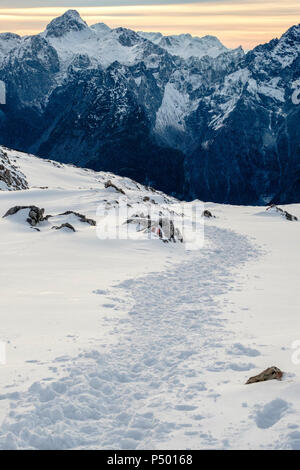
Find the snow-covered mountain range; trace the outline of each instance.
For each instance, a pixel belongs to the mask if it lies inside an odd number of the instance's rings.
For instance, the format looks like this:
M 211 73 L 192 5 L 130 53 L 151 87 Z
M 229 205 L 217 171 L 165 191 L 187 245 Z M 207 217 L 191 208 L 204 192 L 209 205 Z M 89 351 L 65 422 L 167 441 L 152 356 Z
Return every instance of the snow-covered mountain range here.
M 245 54 L 242 48 L 229 50 L 213 37 L 196 38 L 189 35 L 164 36 L 159 33 L 139 33 L 123 28 L 111 29 L 102 23 L 89 27 L 76 11 L 71 10 L 53 20 L 41 34 L 24 38 L 8 33 L 0 35 L 0 77 L 7 85 L 7 104 L 0 107 L 0 142 L 5 145 L 55 160 L 119 174 L 158 188 L 170 194 L 189 199 L 196 198 L 241 204 L 245 203 L 294 202 L 300 200 L 299 166 L 300 162 L 299 104 L 293 97 L 300 84 L 300 25 L 292 27 L 282 36 Z

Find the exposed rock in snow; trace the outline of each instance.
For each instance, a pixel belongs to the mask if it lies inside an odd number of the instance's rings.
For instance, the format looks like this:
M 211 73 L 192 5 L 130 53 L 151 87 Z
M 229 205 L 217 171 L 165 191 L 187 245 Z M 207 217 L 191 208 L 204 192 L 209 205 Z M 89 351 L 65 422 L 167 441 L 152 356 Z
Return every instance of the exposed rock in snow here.
M 41 209 L 36 206 L 17 206 L 13 207 L 7 211 L 3 217 L 13 216 L 17 214 L 21 211 L 23 212 L 24 218 L 30 225 L 34 227 L 45 221 L 49 221 L 51 219 L 56 219 L 61 220 L 61 218 L 67 219 L 69 215 L 73 219 L 82 223 L 86 223 L 92 226 L 96 226 L 96 221 L 92 219 L 88 218 L 84 215 L 73 211 L 67 211 L 63 213 L 56 215 L 45 215 L 45 209 Z M 64 222 L 66 223 L 61 224 L 59 228 L 66 227 L 70 228 L 71 224 L 68 222 Z M 56 226 L 51 228 L 58 228 Z
M 41 209 L 36 206 L 32 205 L 30 206 L 16 206 L 11 208 L 7 211 L 3 217 L 4 218 L 9 216 L 13 216 L 17 214 L 21 211 L 22 211 L 25 216 L 26 222 L 33 227 L 37 226 L 40 222 L 42 222 L 47 219 L 44 216 L 45 209 Z
M 251 384 L 259 382 L 262 382 L 275 379 L 277 380 L 281 380 L 283 376 L 283 373 L 279 368 L 275 367 L 270 367 L 265 370 L 259 374 L 248 379 L 249 380 L 245 383 L 247 384 Z
M 72 214 L 78 218 L 82 223 L 87 223 L 92 226 L 96 226 L 96 221 L 92 219 L 88 218 L 84 215 L 73 211 L 67 211 L 65 212 L 60 214 L 59 213 L 57 217 L 64 216 L 72 215 Z
M 208 210 L 204 210 L 202 214 L 202 217 L 210 218 L 214 218 L 213 214 Z
M 0 190 L 19 190 L 28 188 L 28 184 L 24 175 L 18 168 L 9 158 L 5 149 L 0 149 Z
M 59 230 L 66 229 L 68 231 L 76 232 L 75 228 L 70 224 L 69 223 L 65 223 L 58 226 L 53 226 L 52 229 Z
M 106 189 L 111 188 L 120 193 L 125 195 L 125 193 L 123 189 L 118 187 L 114 184 L 113 184 L 111 180 L 107 180 L 109 181 L 105 182 L 105 187 Z
M 298 219 L 297 217 L 291 214 L 286 211 L 275 205 L 272 205 L 266 209 L 269 213 L 273 214 L 277 214 L 285 218 L 290 221 L 297 221 Z
M 137 231 L 143 231 L 152 235 L 156 235 L 160 239 L 165 242 L 178 242 L 183 243 L 183 238 L 178 228 L 175 227 L 173 220 L 169 218 L 161 217 L 157 220 L 151 219 L 149 215 L 147 217 L 143 214 L 137 214 L 130 217 L 125 223 L 135 225 Z

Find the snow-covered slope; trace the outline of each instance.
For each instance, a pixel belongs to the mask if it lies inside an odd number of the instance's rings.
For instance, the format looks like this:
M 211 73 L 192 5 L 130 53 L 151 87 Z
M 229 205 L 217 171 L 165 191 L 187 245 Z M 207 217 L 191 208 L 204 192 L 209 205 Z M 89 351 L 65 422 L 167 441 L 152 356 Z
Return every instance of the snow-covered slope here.
M 114 62 L 117 61 L 125 65 L 132 65 L 141 61 L 143 58 L 145 50 L 145 41 L 132 31 L 123 28 L 119 28 L 112 30 L 104 24 L 96 25 L 90 27 L 66 30 L 58 36 L 54 35 L 49 35 L 49 30 L 42 34 L 57 52 L 59 56 L 62 70 L 66 72 L 68 67 L 74 62 L 78 56 L 84 56 L 88 58 L 90 67 L 97 65 L 106 68 Z M 132 43 L 130 48 L 126 42 L 127 36 Z
M 135 232 L 139 237 L 119 237 L 111 229 L 111 217 L 125 201 L 131 216 L 150 206 L 166 215 L 176 207 L 177 201 L 129 179 L 102 172 L 95 172 L 41 159 L 0 147 L 3 166 L 23 177 L 29 189 L 5 188 L 0 193 L 0 216 L 15 206 L 37 206 L 54 217 L 33 227 L 26 223 L 27 209 L 0 219 L 1 275 L 1 317 L 0 340 L 6 344 L 6 365 L 0 364 L 0 449 L 7 449 L 252 449 L 300 449 L 299 422 L 300 410 L 299 387 L 299 301 L 297 296 L 299 280 L 299 222 L 288 220 L 275 210 L 266 211 L 262 218 L 262 208 L 207 204 L 206 208 L 216 217 L 205 219 L 205 244 L 202 250 L 188 251 L 182 243 L 162 243 L 158 237 L 147 238 L 143 232 Z M 273 364 L 285 372 L 282 380 L 244 386 L 247 379 Z M 68 221 L 76 226 L 76 231 L 50 229 L 69 210 Z M 300 205 L 282 207 L 300 219 Z M 97 221 L 98 227 L 79 221 L 76 213 Z M 192 206 L 201 207 L 200 201 L 195 201 Z
M 78 168 L 71 165 L 65 165 L 8 149 L 0 146 L 0 191 L 12 191 L 27 190 L 24 194 L 24 199 L 28 199 L 27 193 L 35 193 L 36 190 L 49 192 L 64 199 L 64 194 L 86 191 L 90 193 L 93 202 L 95 214 L 81 214 L 80 207 L 76 208 L 72 202 L 71 207 L 59 205 L 59 210 L 54 214 L 52 208 L 42 207 L 35 196 L 31 204 L 18 204 L 9 208 L 2 214 L 7 222 L 12 222 L 22 223 L 27 231 L 33 228 L 39 231 L 47 230 L 56 227 L 55 222 L 67 223 L 73 226 L 73 222 L 79 223 L 79 228 L 83 230 L 84 226 L 81 222 L 92 222 L 87 224 L 96 227 L 94 235 L 100 238 L 132 238 L 136 240 L 160 239 L 165 242 L 190 242 L 193 238 L 191 218 L 192 214 L 188 207 L 174 198 L 152 188 L 143 186 L 128 178 L 123 178 L 107 172 L 95 172 L 91 170 Z M 38 212 L 38 223 L 31 224 L 29 211 L 32 209 Z
M 131 204 L 138 203 L 149 202 L 160 206 L 163 211 L 163 205 L 171 205 L 178 202 L 176 199 L 166 195 L 160 191 L 157 191 L 150 187 L 143 186 L 128 178 L 119 176 L 106 172 L 96 172 L 92 170 L 79 168 L 73 165 L 66 165 L 53 161 L 39 158 L 35 156 L 16 151 L 0 146 L 0 181 L 3 185 L 0 190 L 19 190 L 26 189 L 33 192 L 35 189 L 66 191 L 71 190 L 89 190 L 98 192 L 99 202 L 103 196 L 105 202 L 119 202 L 116 200 L 122 198 Z M 13 183 L 4 185 L 4 180 L 1 172 L 6 174 L 8 179 L 10 176 Z M 20 181 L 19 185 L 13 180 L 18 177 Z

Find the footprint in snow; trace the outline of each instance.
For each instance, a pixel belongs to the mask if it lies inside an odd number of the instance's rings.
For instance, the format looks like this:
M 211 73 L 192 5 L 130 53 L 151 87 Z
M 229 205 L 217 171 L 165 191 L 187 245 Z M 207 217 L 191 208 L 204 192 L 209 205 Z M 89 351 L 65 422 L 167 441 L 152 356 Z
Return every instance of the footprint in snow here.
M 232 355 L 237 355 L 237 356 L 241 355 L 251 357 L 255 357 L 260 356 L 260 352 L 258 350 L 250 348 L 245 346 L 240 343 L 235 343 L 230 350 L 227 350 L 227 354 Z
M 271 427 L 274 425 L 285 415 L 289 408 L 289 404 L 284 400 L 278 398 L 266 404 L 262 407 L 256 412 L 255 421 L 258 428 L 262 429 L 266 429 Z
M 185 404 L 181 405 L 176 405 L 175 408 L 176 410 L 181 411 L 193 411 L 197 409 L 197 406 L 188 405 L 184 405 Z
M 247 364 L 243 363 L 238 363 L 240 364 L 234 363 L 230 363 L 232 364 L 229 364 L 228 368 L 234 371 L 247 371 L 252 369 L 256 367 L 254 364 L 250 363 Z
M 296 450 L 300 450 L 300 432 L 298 431 L 293 431 L 288 435 L 287 448 L 289 449 Z

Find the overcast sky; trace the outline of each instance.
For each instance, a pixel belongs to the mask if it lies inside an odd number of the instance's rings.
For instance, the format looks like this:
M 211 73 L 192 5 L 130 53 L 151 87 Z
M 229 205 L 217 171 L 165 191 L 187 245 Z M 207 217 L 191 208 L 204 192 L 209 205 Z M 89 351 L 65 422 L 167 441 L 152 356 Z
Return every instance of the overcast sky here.
M 122 26 L 137 30 L 152 31 L 160 31 L 166 34 L 190 33 L 194 35 L 202 36 L 208 34 L 216 35 L 229 47 L 236 47 L 240 45 L 249 48 L 279 36 L 292 25 L 300 23 L 300 0 L 163 0 L 43 0 L 0 0 L 0 32 L 12 31 L 21 34 L 33 34 L 42 31 L 52 18 L 61 14 L 68 8 L 76 8 L 89 25 L 98 22 L 104 22 L 113 27 Z

